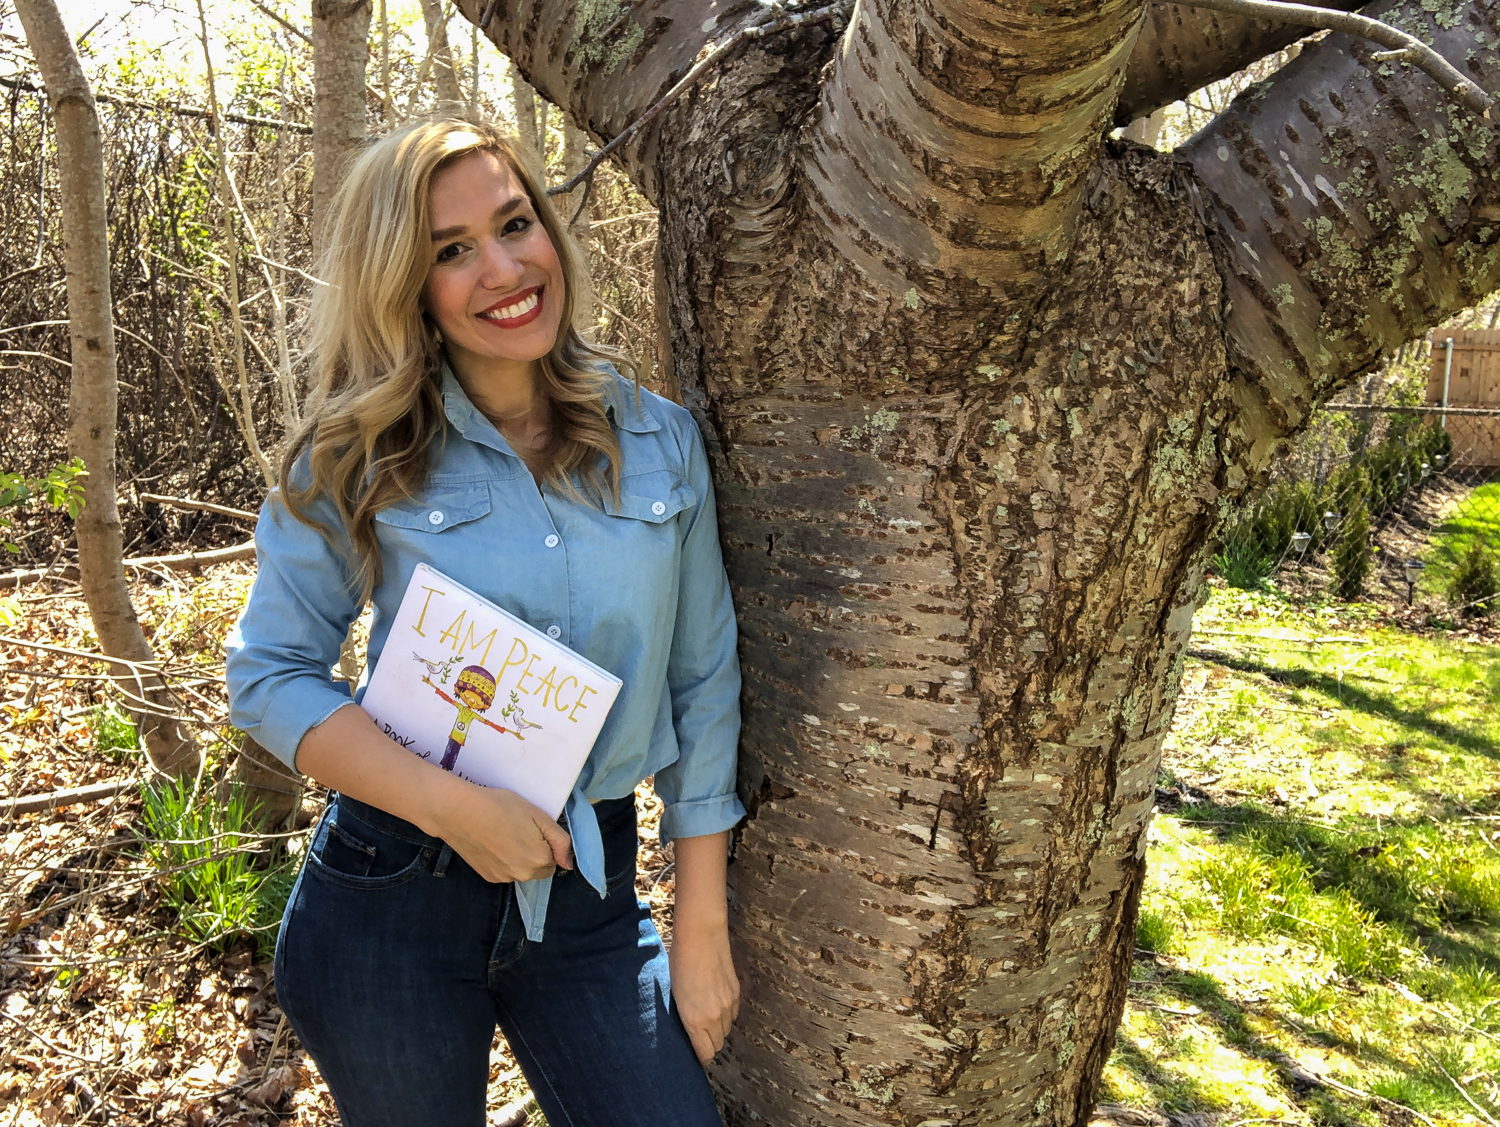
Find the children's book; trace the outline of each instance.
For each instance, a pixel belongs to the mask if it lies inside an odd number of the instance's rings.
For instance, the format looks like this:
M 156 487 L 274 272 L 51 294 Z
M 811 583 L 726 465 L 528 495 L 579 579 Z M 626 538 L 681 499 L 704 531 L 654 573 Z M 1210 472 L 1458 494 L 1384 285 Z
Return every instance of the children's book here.
M 512 790 L 555 817 L 559 817 L 623 681 L 533 627 L 425 564 L 417 565 L 360 704 L 389 738 L 426 760 L 477 784 Z

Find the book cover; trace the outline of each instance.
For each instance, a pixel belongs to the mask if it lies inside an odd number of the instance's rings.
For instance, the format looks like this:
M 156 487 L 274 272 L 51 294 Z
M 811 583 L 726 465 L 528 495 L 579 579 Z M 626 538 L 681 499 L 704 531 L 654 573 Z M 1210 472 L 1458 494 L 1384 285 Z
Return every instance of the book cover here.
M 417 565 L 360 704 L 389 738 L 421 757 L 476 784 L 513 790 L 556 818 L 561 814 L 583 765 L 622 684 L 621 680 L 513 615 L 424 564 Z

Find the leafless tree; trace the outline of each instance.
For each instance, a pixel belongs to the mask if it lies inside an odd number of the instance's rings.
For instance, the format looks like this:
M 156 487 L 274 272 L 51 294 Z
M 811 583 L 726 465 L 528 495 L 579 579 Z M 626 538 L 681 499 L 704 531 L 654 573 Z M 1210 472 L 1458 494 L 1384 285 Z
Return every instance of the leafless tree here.
M 85 465 L 84 507 L 75 520 L 81 585 L 103 653 L 120 661 L 113 668 L 154 767 L 175 776 L 192 776 L 198 770 L 199 752 L 191 738 L 174 719 L 175 707 L 155 668 L 154 655 L 137 618 L 124 575 L 122 529 L 116 497 L 115 447 L 118 388 L 102 143 L 97 108 L 72 40 L 53 0 L 18 0 L 17 9 L 52 105 L 57 142 L 71 363 L 69 451 Z
M 313 236 L 315 256 L 319 246 L 319 217 L 326 213 L 342 173 L 347 155 L 366 135 L 365 80 L 371 12 L 370 0 L 312 0 L 312 37 L 314 60 L 314 105 Z
M 1132 0 L 1073 7 L 952 1 L 714 6 L 684 0 L 460 0 L 535 88 L 605 143 L 659 210 L 662 298 L 674 376 L 716 458 L 721 529 L 738 605 L 745 684 L 741 787 L 752 808 L 732 865 L 736 931 L 748 979 L 741 1022 L 712 1072 L 731 1124 L 1084 1124 L 1125 998 L 1160 743 L 1171 713 L 1211 540 L 1227 515 L 1254 490 L 1317 404 L 1396 347 L 1500 285 L 1500 183 L 1495 132 L 1426 77 L 1367 43 L 1332 32 L 1225 108 L 1184 148 L 1161 155 L 1107 134 L 1291 44 L 1304 30 Z M 1421 35 L 1487 90 L 1500 85 L 1498 3 L 1379 3 L 1370 9 Z

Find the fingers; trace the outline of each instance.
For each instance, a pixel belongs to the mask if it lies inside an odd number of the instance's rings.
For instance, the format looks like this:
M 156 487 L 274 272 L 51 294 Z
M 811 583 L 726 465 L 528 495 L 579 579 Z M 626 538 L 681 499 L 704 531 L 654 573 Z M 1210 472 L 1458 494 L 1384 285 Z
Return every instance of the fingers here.
M 700 1028 L 689 1028 L 687 1031 L 693 1048 L 701 1064 L 706 1065 L 712 1060 L 720 1044 L 722 1044 L 722 1039 L 716 1044 L 709 1036 L 707 1032 Z
M 573 869 L 571 855 L 571 837 L 556 822 L 543 816 L 535 819 L 535 824 L 549 847 L 553 862 L 559 867 L 566 869 Z

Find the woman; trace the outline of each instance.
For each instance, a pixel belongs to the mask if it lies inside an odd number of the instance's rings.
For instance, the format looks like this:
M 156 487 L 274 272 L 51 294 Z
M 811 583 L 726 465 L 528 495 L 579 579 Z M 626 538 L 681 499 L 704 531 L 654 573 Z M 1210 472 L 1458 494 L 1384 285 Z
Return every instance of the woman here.
M 685 410 L 622 380 L 571 323 L 586 282 L 576 253 L 532 169 L 503 134 L 485 124 L 442 119 L 414 124 L 375 142 L 358 157 L 336 203 L 309 326 L 314 385 L 303 426 L 289 441 L 280 490 L 267 501 L 257 528 L 258 578 L 229 646 L 228 675 L 234 724 L 334 793 L 288 906 L 276 951 L 279 1001 L 330 1086 L 347 1127 L 482 1125 L 490 1044 L 498 1021 L 552 1127 L 694 1127 L 720 1123 L 701 1065 L 720 1047 L 739 1004 L 729 952 L 724 880 L 729 829 L 744 813 L 734 793 L 739 687 L 733 613 L 720 554 L 708 466 L 697 429 Z M 368 665 L 373 668 L 413 568 L 424 561 L 615 673 L 625 681 L 560 824 L 514 793 L 474 785 L 391 742 L 328 676 L 348 627 L 368 597 L 375 604 Z M 661 836 L 676 840 L 676 905 L 670 957 L 634 894 L 634 786 L 650 774 L 664 803 Z

